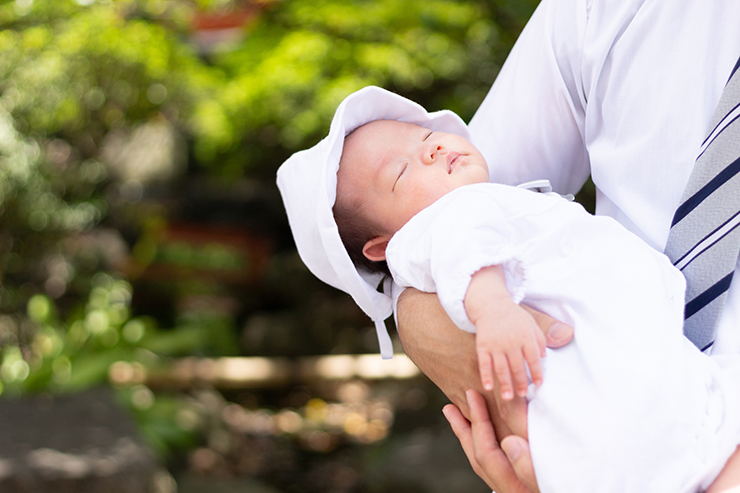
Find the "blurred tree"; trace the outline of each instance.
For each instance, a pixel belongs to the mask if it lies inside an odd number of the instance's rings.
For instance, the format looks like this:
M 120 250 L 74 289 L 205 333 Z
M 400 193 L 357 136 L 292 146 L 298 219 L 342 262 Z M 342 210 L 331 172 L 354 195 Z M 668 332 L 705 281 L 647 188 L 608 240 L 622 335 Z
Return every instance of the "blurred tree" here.
M 86 158 L 95 155 L 111 130 L 129 132 L 159 112 L 193 139 L 196 158 L 217 173 L 231 178 L 251 174 L 270 175 L 288 152 L 313 143 L 323 134 L 336 106 L 347 94 L 369 84 L 381 85 L 417 99 L 432 109 L 450 108 L 469 119 L 495 77 L 520 27 L 534 6 L 534 1 L 386 0 L 378 1 L 300 0 L 263 2 L 264 12 L 246 27 L 248 35 L 236 50 L 198 58 L 187 34 L 198 5 L 170 0 L 99 2 L 21 0 L 2 4 L 0 46 L 3 56 L 0 69 L 5 105 L 26 133 L 64 138 Z M 248 2 L 201 1 L 201 7 L 224 13 Z
M 496 76 L 519 26 L 511 20 L 515 15 L 512 2 L 495 9 L 497 2 L 483 3 L 472 1 L 436 0 L 422 2 L 413 0 L 352 1 L 326 0 L 293 0 L 272 6 L 249 30 L 249 36 L 236 51 L 213 56 L 211 62 L 223 70 L 224 84 L 214 96 L 198 103 L 190 120 L 198 159 L 228 176 L 239 176 L 246 172 L 271 177 L 288 152 L 313 144 L 325 133 L 336 106 L 348 94 L 368 84 L 383 86 L 417 100 L 431 109 L 450 108 L 469 119 Z M 508 24 L 505 29 L 489 16 L 495 12 Z
M 46 292 L 56 299 L 67 293 L 78 300 L 88 292 L 90 275 L 106 267 L 93 249 L 82 249 L 62 240 L 89 231 L 104 218 L 113 197 L 107 187 L 123 173 L 105 161 L 105 140 L 163 119 L 177 125 L 179 111 L 185 111 L 194 99 L 184 88 L 190 80 L 208 72 L 189 47 L 176 35 L 177 31 L 144 19 L 174 8 L 169 18 L 178 19 L 181 12 L 174 9 L 178 2 L 151 1 L 131 2 L 16 1 L 0 3 L 0 121 L 4 138 L 2 174 L 1 221 L 5 238 L 0 247 L 0 309 L 17 312 L 34 292 Z

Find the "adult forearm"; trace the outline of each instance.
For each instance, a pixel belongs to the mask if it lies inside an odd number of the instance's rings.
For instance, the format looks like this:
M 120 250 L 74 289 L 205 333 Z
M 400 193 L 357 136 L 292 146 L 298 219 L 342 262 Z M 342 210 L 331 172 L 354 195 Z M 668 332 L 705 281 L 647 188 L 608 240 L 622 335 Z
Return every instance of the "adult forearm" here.
M 498 392 L 484 392 L 481 385 L 475 348 L 475 336 L 456 327 L 447 316 L 435 295 L 422 293 L 414 290 L 406 290 L 399 299 L 398 316 L 399 336 L 407 354 L 432 381 L 438 386 L 470 421 L 471 414 L 466 395 L 466 389 L 475 389 L 485 397 L 492 424 L 490 445 L 493 449 L 482 466 L 471 460 L 471 465 L 479 476 L 498 493 L 523 493 L 529 491 L 517 476 L 515 470 L 496 442 L 512 434 L 512 430 L 522 436 L 526 436 L 526 405 L 521 398 L 502 402 L 507 420 L 503 420 L 495 401 Z M 453 427 L 468 457 L 475 437 L 460 433 L 459 427 Z M 459 415 L 458 424 L 467 421 Z M 536 481 L 531 474 L 527 479 Z

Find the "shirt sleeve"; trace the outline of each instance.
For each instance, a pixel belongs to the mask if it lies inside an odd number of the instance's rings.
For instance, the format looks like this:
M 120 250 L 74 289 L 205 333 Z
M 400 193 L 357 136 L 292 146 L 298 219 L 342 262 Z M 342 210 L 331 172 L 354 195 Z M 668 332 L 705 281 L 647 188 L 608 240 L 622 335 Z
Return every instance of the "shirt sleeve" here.
M 473 275 L 482 268 L 493 265 L 501 265 L 504 269 L 506 284 L 514 302 L 519 303 L 526 293 L 526 266 L 518 254 L 516 246 L 512 241 L 512 232 L 501 208 L 489 194 L 460 189 L 442 198 L 413 218 L 390 240 L 386 253 L 389 266 L 394 279 L 401 287 L 412 287 L 427 292 L 436 292 L 445 311 L 460 329 L 475 333 L 475 327 L 469 319 L 464 306 L 464 298 Z
M 589 0 L 543 0 L 538 7 L 520 36 L 487 96 L 469 124 L 473 142 L 484 155 L 491 170 L 491 181 L 512 185 L 544 177 L 550 180 L 555 190 L 561 193 L 577 193 L 591 172 L 584 142 L 584 128 L 586 100 L 582 76 L 583 42 L 588 26 Z

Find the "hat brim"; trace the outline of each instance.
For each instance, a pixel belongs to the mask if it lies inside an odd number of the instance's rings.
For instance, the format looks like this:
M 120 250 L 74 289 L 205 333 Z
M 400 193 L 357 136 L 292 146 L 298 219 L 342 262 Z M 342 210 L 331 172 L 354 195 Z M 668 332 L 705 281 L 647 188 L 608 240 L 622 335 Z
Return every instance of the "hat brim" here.
M 456 134 L 470 140 L 469 130 L 460 117 L 451 111 L 445 110 L 430 113 L 417 103 L 379 87 L 368 86 L 348 96 L 344 99 L 335 112 L 328 136 L 312 148 L 295 153 L 278 170 L 277 183 L 281 193 L 299 255 L 311 272 L 323 281 L 351 295 L 360 308 L 377 324 L 392 315 L 392 299 L 390 294 L 378 292 L 377 288 L 382 279 L 382 274 L 370 272 L 353 264 L 341 240 L 332 210 L 336 197 L 337 173 L 345 136 L 360 126 L 375 120 L 394 120 L 412 123 L 437 131 Z

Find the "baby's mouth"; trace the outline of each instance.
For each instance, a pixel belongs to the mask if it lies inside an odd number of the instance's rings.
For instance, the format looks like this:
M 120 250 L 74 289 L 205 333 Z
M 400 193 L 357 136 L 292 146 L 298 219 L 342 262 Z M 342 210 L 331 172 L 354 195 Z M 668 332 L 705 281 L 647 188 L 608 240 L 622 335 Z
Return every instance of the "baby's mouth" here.
M 461 155 L 458 153 L 454 152 L 450 152 L 447 154 L 448 174 L 451 174 L 455 167 L 457 166 L 459 158 Z

